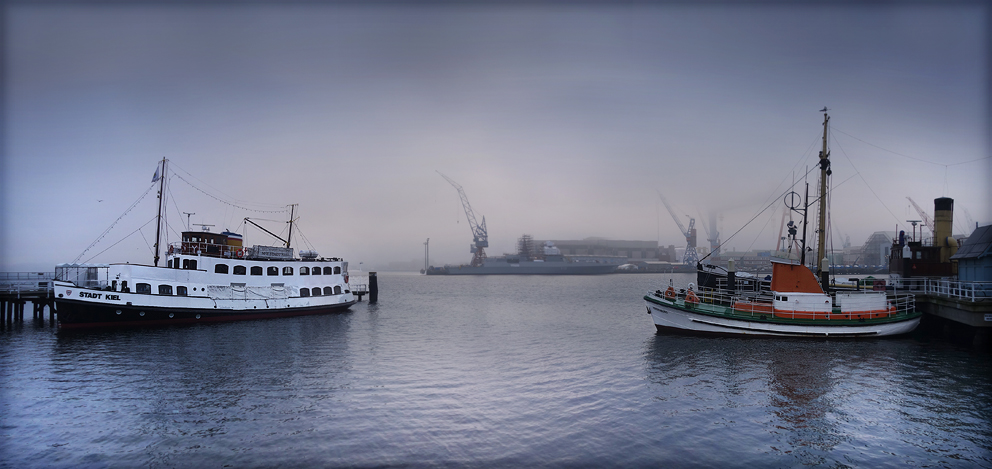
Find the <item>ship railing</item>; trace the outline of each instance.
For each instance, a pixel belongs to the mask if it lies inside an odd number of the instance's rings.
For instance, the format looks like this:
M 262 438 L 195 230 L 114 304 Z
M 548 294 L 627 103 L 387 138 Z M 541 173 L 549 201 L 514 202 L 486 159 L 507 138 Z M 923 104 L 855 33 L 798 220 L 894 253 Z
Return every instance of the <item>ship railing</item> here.
M 982 281 L 963 281 L 944 278 L 913 277 L 911 278 L 899 278 L 890 281 L 896 288 L 917 294 L 934 296 L 972 302 L 992 300 L 992 282 Z
M 54 280 L 69 282 L 79 287 L 88 288 L 96 288 L 103 289 L 107 287 L 109 283 L 109 265 L 105 264 L 60 264 L 56 266 Z
M 992 282 L 964 281 L 945 279 L 934 279 L 926 278 L 923 286 L 925 294 L 974 302 L 979 301 L 992 299 Z
M 240 258 L 247 257 L 249 249 L 241 246 L 200 242 L 183 241 L 179 242 L 169 243 L 168 254 L 199 255 L 212 257 L 233 258 Z
M 4 272 L 0 274 L 0 293 L 9 296 L 13 296 L 30 295 L 35 296 L 41 293 L 47 293 L 53 289 L 53 284 L 54 274 L 51 272 Z
M 893 317 L 909 315 L 915 311 L 915 295 L 907 292 L 886 292 L 886 306 L 884 310 L 859 313 L 842 312 L 835 306 L 829 314 L 798 310 L 772 310 L 771 305 L 771 298 L 766 295 L 748 295 L 742 296 L 737 293 L 732 294 L 728 291 L 708 289 L 703 288 L 697 294 L 700 304 L 695 306 L 705 310 L 710 305 L 714 306 L 713 310 L 722 310 L 727 307 L 732 314 L 753 317 L 776 315 L 780 317 L 785 315 L 794 319 L 808 319 L 822 314 L 824 319 L 851 319 L 850 314 L 859 314 L 866 319 Z M 845 294 L 854 295 L 860 294 L 867 295 L 875 294 L 879 292 L 865 291 L 858 292 L 852 291 Z M 682 305 L 691 306 L 684 303 L 684 294 L 680 293 L 677 302 Z
M 736 292 L 751 292 L 756 293 L 763 290 L 766 290 L 770 283 L 762 279 L 751 277 L 746 278 L 736 278 Z M 730 291 L 727 287 L 728 283 L 728 279 L 724 277 L 718 277 L 716 280 L 717 290 Z

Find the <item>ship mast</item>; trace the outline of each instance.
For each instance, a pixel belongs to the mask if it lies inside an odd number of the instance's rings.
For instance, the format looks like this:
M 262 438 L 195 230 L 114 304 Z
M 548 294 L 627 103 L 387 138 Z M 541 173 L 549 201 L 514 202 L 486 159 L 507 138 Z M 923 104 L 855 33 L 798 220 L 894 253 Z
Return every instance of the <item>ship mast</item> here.
M 823 133 L 822 149 L 819 155 L 820 174 L 819 213 L 819 217 L 817 229 L 817 245 L 816 271 L 817 277 L 821 277 L 823 272 L 827 269 L 824 262 L 826 252 L 827 194 L 827 178 L 831 175 L 829 155 L 827 148 L 827 137 L 829 117 L 827 113 L 828 108 L 824 107 L 821 112 L 824 112 Z
M 160 187 L 158 195 L 159 200 L 155 247 L 154 266 L 157 266 L 160 259 L 160 244 L 161 236 L 162 214 L 162 210 L 164 203 L 164 189 L 166 177 L 166 164 L 167 160 L 163 157 L 162 164 L 162 172 L 160 178 Z
M 299 204 L 291 204 L 290 207 L 291 209 L 289 225 L 289 232 L 287 238 L 285 247 L 288 248 L 290 247 L 291 238 L 292 234 L 292 229 L 294 221 L 294 217 L 295 207 Z

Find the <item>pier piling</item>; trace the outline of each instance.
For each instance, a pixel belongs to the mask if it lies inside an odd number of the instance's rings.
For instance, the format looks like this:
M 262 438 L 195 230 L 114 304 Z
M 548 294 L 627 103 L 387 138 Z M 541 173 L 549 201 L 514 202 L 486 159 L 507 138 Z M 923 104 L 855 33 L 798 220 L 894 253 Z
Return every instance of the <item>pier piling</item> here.
M 369 304 L 373 304 L 377 303 L 378 286 L 377 285 L 377 272 L 369 272 Z

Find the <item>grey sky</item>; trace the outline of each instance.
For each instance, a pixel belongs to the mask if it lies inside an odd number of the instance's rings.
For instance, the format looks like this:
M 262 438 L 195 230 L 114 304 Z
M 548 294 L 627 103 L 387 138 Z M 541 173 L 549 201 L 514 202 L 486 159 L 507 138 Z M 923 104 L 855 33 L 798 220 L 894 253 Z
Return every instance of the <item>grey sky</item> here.
M 660 189 L 678 210 L 693 215 L 719 209 L 723 234 L 734 232 L 816 161 L 824 105 L 831 107 L 834 230 L 861 244 L 869 234 L 918 217 L 905 198 L 910 196 L 931 213 L 934 197 L 949 196 L 977 222 L 992 222 L 992 160 L 988 160 L 988 12 L 981 6 L 694 6 L 682 5 L 587 6 L 391 6 L 291 5 L 212 6 L 16 5 L 6 6 L 6 119 L 3 169 L 2 270 L 50 270 L 55 263 L 72 261 L 148 187 L 157 161 L 164 157 L 194 176 L 200 189 L 262 209 L 300 203 L 302 232 L 321 254 L 373 266 L 422 258 L 424 240 L 430 237 L 433 264 L 468 261 L 471 236 L 455 190 L 434 171 L 440 171 L 463 185 L 478 217 L 486 216 L 493 255 L 512 250 L 518 235 L 577 240 L 591 236 L 685 244 L 655 193 Z M 170 219 L 178 228 L 182 211 L 195 213 L 191 221 L 236 229 L 244 216 L 267 217 L 218 204 L 175 179 Z M 738 249 L 774 247 L 781 215 L 776 206 L 727 244 Z M 150 262 L 151 224 L 92 262 Z M 138 228 L 155 214 L 153 192 L 82 260 Z M 249 227 L 248 243 L 268 244 L 272 239 Z M 966 231 L 963 210 L 956 210 L 956 232 Z

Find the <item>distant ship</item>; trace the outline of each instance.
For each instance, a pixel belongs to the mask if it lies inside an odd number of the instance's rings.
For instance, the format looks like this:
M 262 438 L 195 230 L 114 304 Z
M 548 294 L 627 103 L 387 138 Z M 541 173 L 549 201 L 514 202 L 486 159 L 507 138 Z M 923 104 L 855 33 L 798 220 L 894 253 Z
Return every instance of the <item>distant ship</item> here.
M 617 267 L 626 262 L 625 257 L 599 256 L 564 256 L 551 240 L 544 243 L 542 254 L 538 255 L 533 248 L 533 239 L 528 235 L 523 235 L 518 241 L 518 253 L 495 257 L 482 258 L 480 265 L 447 265 L 443 267 L 430 267 L 424 272 L 428 275 L 591 275 L 612 273 L 617 271 Z

